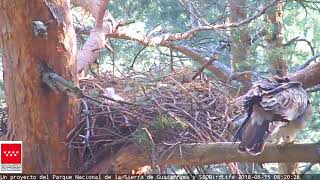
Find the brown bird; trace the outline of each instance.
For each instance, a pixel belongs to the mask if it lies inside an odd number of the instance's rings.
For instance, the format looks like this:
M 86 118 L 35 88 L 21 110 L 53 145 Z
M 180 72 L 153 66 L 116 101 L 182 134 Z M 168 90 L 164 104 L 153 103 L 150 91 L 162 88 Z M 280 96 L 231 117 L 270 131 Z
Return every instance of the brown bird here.
M 307 95 L 306 91 L 302 88 L 302 84 L 300 82 L 292 81 L 286 78 L 276 78 L 268 79 L 264 78 L 264 79 L 257 81 L 252 87 L 244 96 L 244 107 L 246 111 L 245 115 L 242 118 L 242 123 L 235 134 L 234 139 L 235 141 L 240 140 L 240 144 L 237 151 L 243 152 L 247 152 L 253 155 L 257 155 L 264 151 L 265 142 L 269 136 L 279 131 L 281 136 L 285 139 L 289 140 L 293 139 L 297 131 L 303 128 L 308 120 L 311 119 L 312 113 L 312 107 Z

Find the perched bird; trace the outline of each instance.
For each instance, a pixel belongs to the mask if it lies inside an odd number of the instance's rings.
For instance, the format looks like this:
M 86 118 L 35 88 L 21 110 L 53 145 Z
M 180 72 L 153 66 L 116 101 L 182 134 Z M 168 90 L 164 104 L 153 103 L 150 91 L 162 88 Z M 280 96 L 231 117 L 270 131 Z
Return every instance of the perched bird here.
M 242 123 L 236 132 L 234 137 L 234 141 L 240 140 L 240 144 L 238 148 L 238 152 L 247 152 L 253 155 L 257 155 L 264 151 L 265 142 L 269 136 L 279 131 L 280 132 L 279 136 L 283 137 L 286 141 L 290 141 L 294 138 L 297 131 L 303 128 L 308 120 L 311 119 L 312 113 L 312 107 L 306 92 L 302 87 L 301 82 L 291 81 L 287 78 L 274 78 L 270 79 L 264 78 L 264 79 L 257 81 L 252 87 L 244 96 L 243 104 L 246 112 L 241 118 Z

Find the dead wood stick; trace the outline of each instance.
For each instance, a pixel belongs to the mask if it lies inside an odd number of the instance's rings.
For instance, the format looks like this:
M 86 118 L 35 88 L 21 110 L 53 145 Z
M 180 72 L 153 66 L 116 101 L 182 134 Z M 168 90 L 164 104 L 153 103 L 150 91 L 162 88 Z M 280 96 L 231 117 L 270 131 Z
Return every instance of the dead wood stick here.
M 198 101 L 198 99 L 193 95 L 180 83 L 173 78 L 169 76 L 168 77 L 171 81 L 172 79 L 172 82 L 176 85 L 177 85 L 178 88 L 182 90 L 183 93 L 186 93 L 184 94 L 192 98 L 193 100 Z
M 192 77 L 192 80 L 196 80 L 194 79 L 201 74 L 208 65 L 213 63 L 217 58 L 216 59 L 214 55 L 213 58 L 212 58 L 209 60 L 201 67 L 199 69 Z

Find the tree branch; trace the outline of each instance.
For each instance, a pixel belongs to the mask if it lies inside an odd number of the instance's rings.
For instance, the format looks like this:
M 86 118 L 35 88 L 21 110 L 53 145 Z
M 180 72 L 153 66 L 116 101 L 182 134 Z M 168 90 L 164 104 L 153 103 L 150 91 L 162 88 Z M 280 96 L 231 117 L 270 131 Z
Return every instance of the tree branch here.
M 292 74 L 290 74 L 287 76 L 290 80 L 302 82 L 304 89 L 309 88 L 314 86 L 320 83 L 320 62 L 317 62 L 302 69 Z M 320 56 L 320 54 L 317 55 Z M 309 58 L 308 62 L 310 60 Z
M 257 13 L 250 17 L 240 20 L 236 22 L 220 24 L 212 25 L 201 26 L 195 27 L 185 32 L 181 33 L 172 34 L 168 33 L 155 37 L 147 37 L 143 35 L 130 35 L 120 32 L 116 29 L 112 28 L 111 34 L 109 30 L 104 32 L 107 36 L 115 38 L 120 38 L 130 40 L 134 40 L 139 42 L 144 45 L 149 46 L 155 46 L 160 45 L 171 48 L 187 55 L 188 54 L 193 56 L 189 56 L 198 62 L 202 65 L 205 65 L 207 63 L 208 59 L 193 51 L 185 47 L 177 45 L 171 42 L 174 41 L 185 39 L 192 37 L 198 32 L 208 30 L 214 30 L 232 28 L 240 26 L 249 23 L 264 14 L 267 9 L 272 6 L 276 4 L 282 2 L 278 0 L 273 0 L 270 4 L 264 5 Z M 90 34 L 88 41 L 85 44 L 83 50 L 79 52 L 77 56 L 78 66 L 78 72 L 80 72 L 85 68 L 92 62 L 98 57 L 98 52 L 92 53 L 89 49 L 96 49 L 103 48 L 105 42 L 102 38 L 102 32 L 98 31 L 94 31 L 94 28 Z M 209 70 L 218 76 L 218 78 L 225 82 L 227 81 L 230 75 L 229 70 L 224 69 L 224 70 L 219 67 L 214 65 L 214 63 L 206 67 Z M 96 9 L 90 6 L 90 8 L 86 8 L 90 11 Z M 79 0 L 72 0 L 79 4 Z M 90 48 L 87 46 L 94 46 L 94 48 Z M 83 0 L 84 2 L 88 2 L 88 0 Z M 97 20 L 98 19 L 99 15 L 97 15 Z M 90 12 L 93 14 L 95 12 Z
M 169 33 L 162 36 L 152 38 L 151 42 L 148 44 L 153 45 L 159 45 L 161 42 L 166 41 L 173 41 L 187 39 L 194 36 L 197 32 L 199 32 L 209 30 L 217 30 L 222 29 L 233 28 L 237 27 L 250 23 L 250 22 L 264 14 L 268 8 L 282 2 L 282 1 L 277 0 L 273 0 L 270 4 L 267 4 L 261 7 L 257 12 L 257 13 L 250 17 L 243 19 L 240 20 L 236 22 L 220 24 L 215 24 L 195 27 L 185 32 L 180 33 L 172 34 Z M 91 8 L 87 10 L 92 10 L 96 8 Z M 93 14 L 95 13 L 93 12 L 89 11 Z M 80 1 L 78 0 L 72 0 L 75 1 Z
M 227 81 L 231 75 L 231 69 L 223 64 L 215 61 L 212 62 L 214 63 L 208 63 L 209 59 L 200 55 L 200 54 L 191 49 L 190 48 L 174 44 L 175 43 L 165 43 L 162 45 L 172 49 L 184 54 L 196 61 L 203 66 L 206 66 L 207 69 L 215 75 L 223 82 L 227 82 Z
M 80 50 L 77 54 L 78 73 L 82 72 L 84 70 L 85 73 L 87 73 L 90 64 L 94 62 L 99 56 L 99 51 L 96 51 L 104 48 L 106 44 L 105 36 L 106 28 L 109 33 L 112 28 L 113 27 L 103 27 L 103 19 L 109 1 L 107 0 L 102 0 L 99 7 L 97 16 L 96 17 L 96 25 L 91 31 L 88 39 L 85 43 L 82 50 Z
M 308 66 L 311 62 L 315 61 L 316 59 L 320 57 L 320 52 L 318 52 L 318 53 L 314 55 L 310 58 L 303 64 L 297 67 L 297 70 L 301 70 Z
M 108 37 L 112 38 L 136 41 L 145 46 L 149 46 L 160 45 L 182 53 L 196 61 L 200 64 L 202 65 L 206 65 L 209 59 L 210 58 L 203 57 L 203 56 L 192 49 L 187 47 L 175 44 L 169 41 L 163 41 L 158 37 L 147 38 L 141 35 L 138 35 L 134 36 L 125 32 L 115 32 L 107 35 Z M 225 66 L 219 66 L 216 64 L 212 63 L 208 65 L 207 64 L 207 69 L 217 76 L 221 81 L 226 82 L 231 74 L 231 69 Z
M 96 28 L 102 28 L 103 26 L 103 18 L 105 14 L 105 13 L 109 0 L 101 0 L 100 3 L 100 7 L 98 13 L 98 15 L 96 19 Z
M 263 153 L 257 156 L 253 156 L 248 154 L 244 154 L 237 152 L 238 143 L 234 143 L 222 143 L 196 144 L 186 144 L 178 145 L 175 147 L 162 153 L 157 160 L 157 165 L 200 165 L 217 164 L 233 162 L 253 162 L 257 163 L 302 162 L 319 162 L 320 158 L 319 154 L 320 146 L 319 144 L 290 144 L 284 150 L 280 150 L 279 145 L 273 144 L 267 144 Z M 149 155 L 143 148 L 136 145 L 130 145 L 119 151 L 116 155 L 113 163 L 112 168 L 115 173 L 119 172 L 124 173 L 146 165 L 150 165 L 150 160 Z
M 220 55 L 220 52 L 227 47 L 227 45 L 225 42 L 224 44 L 220 44 L 215 50 L 208 61 L 203 65 L 198 70 L 192 77 L 193 80 L 203 72 L 205 68 L 208 68 L 206 67 L 210 65 L 216 60 L 217 60 Z
M 311 42 L 306 39 L 302 38 L 300 38 L 298 37 L 300 36 L 296 37 L 288 41 L 287 43 L 283 44 L 284 47 L 289 46 L 291 46 L 293 43 L 301 41 L 306 42 L 310 48 L 310 50 L 312 54 L 313 57 L 315 54 L 314 49 L 311 43 Z
M 264 5 L 257 13 L 250 17 L 240 20 L 236 22 L 220 24 L 213 25 L 199 26 L 191 29 L 187 31 L 182 33 L 172 34 L 168 36 L 163 38 L 163 41 L 173 41 L 185 39 L 189 38 L 193 36 L 198 32 L 208 30 L 217 30 L 222 29 L 233 28 L 237 27 L 250 23 L 250 22 L 264 14 L 268 8 L 275 5 L 276 4 L 282 3 L 282 1 L 277 0 L 273 0 L 270 4 Z
M 76 6 L 80 6 L 91 13 L 95 19 L 96 18 L 98 17 L 98 11 L 99 7 L 98 6 L 97 1 L 93 0 L 71 0 L 71 4 L 75 5 Z
M 311 93 L 320 91 L 320 85 L 316 85 L 318 86 L 315 86 L 306 90 L 308 93 Z

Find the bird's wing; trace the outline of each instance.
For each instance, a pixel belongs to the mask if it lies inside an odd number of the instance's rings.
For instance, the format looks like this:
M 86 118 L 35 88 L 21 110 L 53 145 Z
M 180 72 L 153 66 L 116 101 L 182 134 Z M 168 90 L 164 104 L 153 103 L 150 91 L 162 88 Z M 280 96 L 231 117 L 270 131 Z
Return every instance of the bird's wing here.
M 304 113 L 307 107 L 308 101 L 308 96 L 304 89 L 302 87 L 300 83 L 296 82 L 292 82 L 290 83 L 286 83 L 279 86 L 263 94 L 262 97 L 260 104 L 264 109 L 282 117 L 282 118 L 286 120 L 291 121 L 297 118 Z
M 244 100 L 244 106 L 247 111 L 251 109 L 249 108 L 252 108 L 254 104 L 257 104 L 261 102 L 261 100 L 262 96 L 266 94 L 276 88 L 278 85 L 277 83 L 268 79 L 264 79 L 264 80 L 257 81 L 245 95 Z
M 251 120 L 249 119 L 255 120 L 251 118 L 253 111 L 253 107 L 258 104 L 262 101 L 262 96 L 267 93 L 271 91 L 273 89 L 277 87 L 277 85 L 275 82 L 268 79 L 262 79 L 264 80 L 257 81 L 244 96 L 243 103 L 243 105 L 246 111 L 246 113 L 244 114 L 242 119 L 244 119 L 241 124 L 234 137 L 234 141 L 236 141 L 239 139 L 241 139 L 241 135 L 244 130 L 244 128 L 248 123 Z

